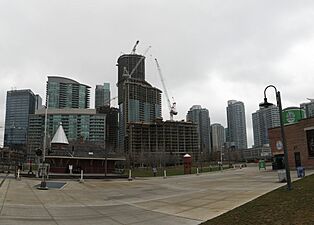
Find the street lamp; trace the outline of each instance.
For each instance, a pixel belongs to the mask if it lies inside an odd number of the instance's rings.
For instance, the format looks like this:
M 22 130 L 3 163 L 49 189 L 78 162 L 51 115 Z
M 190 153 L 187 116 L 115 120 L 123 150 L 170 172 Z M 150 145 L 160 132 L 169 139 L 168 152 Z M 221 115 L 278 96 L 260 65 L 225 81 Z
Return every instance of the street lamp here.
M 42 164 L 42 180 L 38 189 L 43 190 L 48 190 L 47 184 L 46 181 L 46 169 L 47 171 L 45 159 L 46 158 L 46 154 L 47 140 L 46 141 L 47 135 L 47 117 L 48 111 L 49 99 L 49 95 L 47 95 L 47 101 L 45 110 L 44 133 L 43 147 L 42 156 L 43 159 Z
M 286 174 L 287 182 L 287 189 L 290 190 L 292 189 L 291 183 L 291 179 L 289 166 L 288 161 L 288 153 L 286 143 L 285 135 L 284 131 L 284 127 L 282 115 L 282 106 L 280 93 L 276 88 L 274 85 L 269 85 L 265 88 L 264 93 L 264 102 L 259 104 L 260 107 L 268 108 L 274 104 L 267 102 L 266 91 L 269 87 L 271 87 L 275 89 L 276 98 L 277 104 L 278 109 L 279 108 L 280 125 L 281 131 L 281 138 L 283 146 L 284 154 L 284 158 Z
M 106 146 L 106 138 L 107 140 L 106 131 L 106 127 L 107 123 L 106 125 L 107 114 L 105 114 L 104 119 L 104 145 L 105 161 L 105 177 L 107 177 L 107 167 L 108 161 L 107 163 L 108 159 L 106 158 L 108 158 L 108 154 Z

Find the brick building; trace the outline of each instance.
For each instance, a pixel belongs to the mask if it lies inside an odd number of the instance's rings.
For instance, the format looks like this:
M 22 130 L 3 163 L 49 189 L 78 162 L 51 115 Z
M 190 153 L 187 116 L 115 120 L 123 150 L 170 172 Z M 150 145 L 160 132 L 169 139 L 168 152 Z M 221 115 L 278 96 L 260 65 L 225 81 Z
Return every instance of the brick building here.
M 301 165 L 306 168 L 314 168 L 314 118 L 301 119 L 298 123 L 284 126 L 285 132 L 287 145 L 289 165 L 291 169 Z M 284 155 L 281 140 L 281 136 L 280 127 L 275 127 L 277 128 L 272 128 L 268 130 L 269 134 L 270 143 L 272 154 L 275 157 Z

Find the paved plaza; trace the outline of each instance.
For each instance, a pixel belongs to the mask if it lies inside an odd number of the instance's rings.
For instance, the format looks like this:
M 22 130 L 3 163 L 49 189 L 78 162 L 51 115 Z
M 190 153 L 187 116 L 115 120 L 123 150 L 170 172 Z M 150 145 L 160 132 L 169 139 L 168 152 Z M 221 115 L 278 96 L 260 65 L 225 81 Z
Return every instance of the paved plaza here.
M 41 181 L 34 179 L 24 178 L 20 181 L 15 180 L 11 174 L 0 188 L 0 225 L 7 225 L 44 225 L 88 225 L 107 224 L 111 225 L 132 224 L 146 224 L 150 225 L 159 224 L 198 224 L 226 212 L 284 184 L 278 182 L 277 173 L 270 170 L 258 170 L 256 166 L 239 169 L 232 169 L 221 172 L 215 172 L 197 175 L 188 175 L 164 178 L 160 177 L 148 178 L 140 178 L 132 181 L 122 180 L 86 180 L 84 184 L 73 180 L 62 180 L 67 184 L 60 189 L 38 190 L 34 187 Z M 295 179 L 296 173 L 292 172 L 292 178 Z M 61 180 L 53 180 L 53 182 Z

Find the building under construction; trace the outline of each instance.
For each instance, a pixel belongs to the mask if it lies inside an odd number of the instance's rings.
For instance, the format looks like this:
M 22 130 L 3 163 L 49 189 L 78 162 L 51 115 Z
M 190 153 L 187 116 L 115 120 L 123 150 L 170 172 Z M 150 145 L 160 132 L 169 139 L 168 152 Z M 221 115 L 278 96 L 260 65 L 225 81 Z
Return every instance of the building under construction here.
M 161 119 L 154 122 L 155 123 L 133 122 L 128 123 L 126 140 L 127 140 L 126 156 L 130 161 L 131 164 L 150 165 L 171 165 L 181 163 L 183 155 L 187 153 L 191 155 L 196 162 L 199 159 L 200 155 L 198 144 L 199 139 L 197 131 L 197 125 L 193 123 L 181 121 L 162 121 Z
M 139 55 L 135 53 L 136 48 L 138 40 L 130 54 L 124 54 L 119 57 L 117 62 L 118 70 L 118 80 L 117 84 L 118 90 L 119 118 L 119 149 L 125 152 L 128 162 L 134 165 L 158 165 L 173 164 L 180 163 L 184 154 L 188 153 L 194 156 L 194 160 L 199 159 L 199 138 L 196 124 L 182 121 L 173 121 L 173 115 L 176 115 L 175 104 L 171 105 L 157 59 L 156 60 L 157 67 L 167 99 L 168 106 L 170 111 L 170 121 L 162 121 L 161 112 L 162 112 L 161 101 L 161 90 L 154 87 L 145 80 L 145 55 L 149 49 L 149 47 L 143 55 Z
M 133 122 L 142 122 L 149 123 L 154 121 L 158 118 L 161 118 L 161 91 L 145 81 L 145 56 L 134 54 L 126 54 L 119 57 L 117 65 L 118 67 L 118 84 L 117 82 L 118 90 L 119 118 L 119 146 L 120 150 L 125 151 L 126 149 L 126 137 L 128 123 Z

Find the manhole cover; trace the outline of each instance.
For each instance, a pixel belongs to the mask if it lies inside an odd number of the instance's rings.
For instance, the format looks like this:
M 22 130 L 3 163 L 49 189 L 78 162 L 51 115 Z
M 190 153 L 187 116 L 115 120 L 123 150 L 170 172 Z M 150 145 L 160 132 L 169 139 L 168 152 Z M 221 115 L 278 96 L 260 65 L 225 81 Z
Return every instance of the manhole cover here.
M 49 190 L 50 189 L 60 189 L 67 183 L 65 182 L 46 182 L 46 184 Z M 37 188 L 40 187 L 40 184 L 38 184 L 33 187 Z

